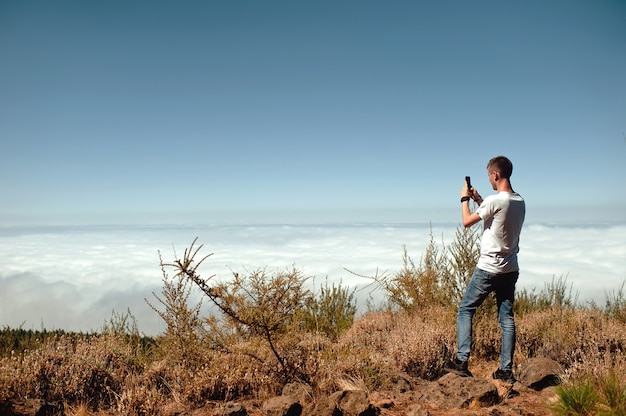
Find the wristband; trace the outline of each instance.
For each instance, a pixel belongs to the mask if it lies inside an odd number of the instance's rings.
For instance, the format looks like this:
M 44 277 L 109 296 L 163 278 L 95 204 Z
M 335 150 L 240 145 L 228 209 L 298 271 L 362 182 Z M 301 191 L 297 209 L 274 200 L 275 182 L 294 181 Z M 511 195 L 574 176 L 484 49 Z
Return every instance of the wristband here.
M 461 198 L 461 202 L 465 202 L 470 200 L 470 197 L 468 196 L 464 196 Z

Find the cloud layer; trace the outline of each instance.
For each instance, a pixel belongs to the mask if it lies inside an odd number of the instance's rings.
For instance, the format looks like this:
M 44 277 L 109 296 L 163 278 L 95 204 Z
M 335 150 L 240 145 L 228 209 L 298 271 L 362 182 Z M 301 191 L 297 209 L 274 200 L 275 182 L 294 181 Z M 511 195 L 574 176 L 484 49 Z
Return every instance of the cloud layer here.
M 0 252 L 4 261 L 0 268 L 0 325 L 33 329 L 99 330 L 115 311 L 121 313 L 131 310 L 143 332 L 155 335 L 163 330 L 161 319 L 145 302 L 145 297 L 158 306 L 151 292 L 160 293 L 162 275 L 159 265 L 159 250 L 166 262 L 181 256 L 195 237 L 205 246 L 201 254 L 212 254 L 199 269 L 204 277 L 228 278 L 232 272 L 266 268 L 270 272 L 296 266 L 318 286 L 325 280 L 356 286 L 371 282 L 347 271 L 368 276 L 384 272 L 393 273 L 401 267 L 403 246 L 415 261 L 419 261 L 428 242 L 431 229 L 429 224 L 331 224 L 309 225 L 256 225 L 252 224 L 187 227 L 120 227 L 0 228 Z M 617 290 L 626 278 L 626 225 L 573 227 L 572 226 L 527 225 L 523 232 L 520 256 L 521 272 L 518 287 L 540 290 L 554 278 L 565 277 L 581 300 L 603 301 L 606 293 Z M 432 224 L 434 241 L 449 243 L 453 240 L 456 224 Z

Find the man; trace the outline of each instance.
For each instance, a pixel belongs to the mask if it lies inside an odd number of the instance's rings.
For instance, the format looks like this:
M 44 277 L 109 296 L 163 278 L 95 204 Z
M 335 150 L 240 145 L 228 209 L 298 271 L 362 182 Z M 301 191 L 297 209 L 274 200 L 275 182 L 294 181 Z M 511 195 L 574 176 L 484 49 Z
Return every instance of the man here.
M 515 381 L 513 374 L 513 357 L 516 338 L 513 308 L 515 286 L 519 273 L 517 254 L 519 250 L 519 238 L 525 215 L 525 203 L 522 197 L 513 191 L 510 180 L 513 168 L 510 160 L 502 155 L 489 160 L 487 171 L 490 183 L 497 194 L 491 195 L 483 200 L 477 191 L 466 183 L 461 192 L 462 214 L 463 225 L 468 228 L 480 221 L 484 221 L 484 230 L 482 235 L 480 256 L 477 265 L 469 282 L 458 311 L 457 322 L 458 349 L 456 357 L 444 365 L 445 371 L 468 377 L 473 376 L 467 368 L 472 340 L 472 320 L 476 310 L 491 292 L 495 292 L 498 310 L 498 318 L 502 336 L 502 342 L 499 368 L 492 374 L 493 378 L 511 382 Z M 475 212 L 470 212 L 469 202 L 472 198 L 479 206 Z

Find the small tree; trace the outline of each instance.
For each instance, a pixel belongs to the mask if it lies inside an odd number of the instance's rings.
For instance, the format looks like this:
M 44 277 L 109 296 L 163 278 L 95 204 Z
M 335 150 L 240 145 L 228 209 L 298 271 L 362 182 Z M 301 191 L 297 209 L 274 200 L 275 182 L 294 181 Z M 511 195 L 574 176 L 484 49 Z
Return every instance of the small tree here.
M 306 303 L 303 320 L 306 329 L 312 331 L 323 333 L 327 335 L 331 341 L 336 341 L 343 332 L 352 326 L 356 312 L 356 303 L 354 299 L 355 289 L 350 290 L 346 287 L 340 284 L 329 286 L 328 280 L 324 285 L 320 287 L 320 291 L 318 295 L 314 297 L 310 297 Z
M 405 246 L 402 258 L 403 267 L 400 271 L 383 281 L 383 287 L 388 293 L 388 300 L 405 312 L 414 312 L 434 304 L 441 304 L 444 298 L 440 282 L 441 278 L 446 272 L 445 268 L 446 260 L 440 253 L 438 248 L 433 239 L 431 234 L 429 243 L 419 265 L 409 256 Z
M 431 229 L 429 242 L 419 264 L 414 264 L 405 247 L 402 258 L 403 264 L 402 270 L 393 275 L 377 275 L 370 278 L 386 292 L 389 303 L 403 311 L 411 313 L 433 305 L 458 305 L 468 281 L 475 266 L 480 252 L 478 233 L 473 229 L 467 229 L 463 227 L 457 230 L 455 239 L 451 245 L 447 246 L 442 242 L 441 247 L 435 243 Z
M 607 292 L 605 295 L 605 304 L 604 311 L 610 318 L 615 319 L 623 323 L 626 323 L 626 294 L 625 289 L 626 281 L 624 281 L 618 289 L 611 292 Z
M 193 367 L 200 362 L 201 350 L 200 346 L 204 329 L 200 312 L 202 300 L 190 307 L 189 300 L 192 293 L 193 284 L 179 273 L 172 277 L 167 274 L 166 267 L 172 265 L 164 263 L 160 252 L 158 253 L 163 277 L 162 280 L 163 284 L 161 296 L 151 293 L 164 308 L 160 309 L 145 299 L 146 303 L 162 318 L 166 325 L 166 330 L 161 342 L 162 350 L 167 352 L 169 358 L 178 363 Z
M 567 286 L 567 276 L 562 275 L 557 279 L 553 276 L 551 282 L 546 282 L 543 289 L 536 294 L 534 287 L 531 291 L 525 288 L 516 293 L 515 312 L 521 315 L 535 311 L 541 311 L 553 308 L 560 309 L 571 309 L 575 308 L 578 302 L 578 293 L 572 293 L 572 285 Z
M 297 268 L 269 275 L 263 270 L 258 270 L 248 274 L 233 273 L 233 280 L 218 282 L 211 286 L 209 282 L 214 276 L 204 280 L 198 273 L 197 268 L 209 256 L 206 256 L 196 263 L 195 257 L 204 245 L 194 250 L 195 239 L 189 249 L 185 250 L 183 259 L 177 259 L 171 265 L 178 271 L 176 276 L 182 277 L 198 286 L 214 305 L 223 313 L 225 320 L 242 339 L 260 338 L 266 342 L 272 354 L 279 364 L 283 374 L 289 377 L 294 370 L 286 358 L 287 352 L 280 349 L 279 344 L 299 323 L 297 319 L 312 295 L 304 286 L 307 279 Z M 266 361 L 257 350 L 251 350 L 246 353 L 262 362 Z
M 460 226 L 456 229 L 454 241 L 447 248 L 450 256 L 448 273 L 444 275 L 443 284 L 448 295 L 451 304 L 455 305 L 459 305 L 472 274 L 477 264 L 480 254 L 480 239 L 479 228 L 475 226 L 467 227 Z

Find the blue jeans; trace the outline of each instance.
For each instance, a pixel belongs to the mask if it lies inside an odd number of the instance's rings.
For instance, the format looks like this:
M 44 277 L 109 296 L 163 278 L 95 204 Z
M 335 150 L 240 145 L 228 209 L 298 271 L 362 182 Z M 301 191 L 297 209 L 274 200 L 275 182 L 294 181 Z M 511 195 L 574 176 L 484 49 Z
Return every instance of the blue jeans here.
M 469 359 L 472 340 L 472 320 L 477 309 L 491 292 L 495 290 L 498 310 L 498 319 L 501 330 L 502 342 L 499 369 L 504 370 L 512 370 L 516 338 L 515 323 L 513 313 L 514 294 L 519 272 L 513 272 L 505 274 L 495 274 L 476 268 L 470 280 L 460 305 L 457 316 L 457 326 L 458 346 L 457 359 L 464 362 Z

